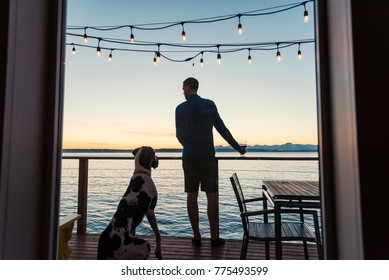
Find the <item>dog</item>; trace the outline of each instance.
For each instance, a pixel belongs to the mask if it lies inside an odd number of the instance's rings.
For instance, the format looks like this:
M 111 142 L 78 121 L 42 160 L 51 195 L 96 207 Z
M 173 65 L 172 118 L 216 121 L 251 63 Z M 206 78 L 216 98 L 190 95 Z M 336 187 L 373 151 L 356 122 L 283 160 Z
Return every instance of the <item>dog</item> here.
M 154 183 L 151 177 L 151 168 L 158 168 L 158 159 L 152 147 L 143 146 L 133 151 L 135 165 L 135 169 L 130 181 L 129 185 L 121 200 L 113 217 L 99 238 L 97 259 L 147 259 L 150 254 L 150 245 L 148 241 L 135 237 L 136 228 L 142 221 L 145 215 L 146 215 L 153 230 L 156 236 L 156 247 L 155 254 L 157 258 L 162 259 L 160 235 L 154 212 L 157 202 L 158 193 Z

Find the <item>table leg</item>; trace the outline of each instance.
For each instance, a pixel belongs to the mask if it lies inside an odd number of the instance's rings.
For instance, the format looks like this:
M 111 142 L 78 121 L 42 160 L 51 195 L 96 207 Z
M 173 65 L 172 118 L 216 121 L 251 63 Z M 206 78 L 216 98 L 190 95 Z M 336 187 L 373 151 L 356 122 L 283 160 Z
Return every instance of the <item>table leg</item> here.
M 276 258 L 277 260 L 281 260 L 282 258 L 282 245 L 281 222 L 281 218 L 280 207 L 276 204 L 274 207 L 275 212 L 275 216 L 274 220 L 275 224 L 275 236 L 276 254 Z

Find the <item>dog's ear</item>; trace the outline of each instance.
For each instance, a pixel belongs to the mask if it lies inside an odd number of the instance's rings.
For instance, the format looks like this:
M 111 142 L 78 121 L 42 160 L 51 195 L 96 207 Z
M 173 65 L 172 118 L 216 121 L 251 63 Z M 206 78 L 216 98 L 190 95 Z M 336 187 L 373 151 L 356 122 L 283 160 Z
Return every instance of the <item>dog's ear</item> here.
M 133 150 L 133 153 L 132 151 L 133 156 L 137 156 L 136 155 L 140 149 L 141 148 L 135 148 L 137 149 Z
M 158 158 L 157 159 L 152 161 L 151 166 L 152 167 L 155 169 L 158 167 L 159 163 Z

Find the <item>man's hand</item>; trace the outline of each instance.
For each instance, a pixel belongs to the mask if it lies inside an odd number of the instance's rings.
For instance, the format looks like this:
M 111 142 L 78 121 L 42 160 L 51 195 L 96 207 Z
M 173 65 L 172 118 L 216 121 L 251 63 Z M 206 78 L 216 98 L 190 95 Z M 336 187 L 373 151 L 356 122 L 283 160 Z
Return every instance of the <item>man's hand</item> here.
M 246 147 L 240 146 L 238 150 L 238 152 L 242 155 L 246 153 Z

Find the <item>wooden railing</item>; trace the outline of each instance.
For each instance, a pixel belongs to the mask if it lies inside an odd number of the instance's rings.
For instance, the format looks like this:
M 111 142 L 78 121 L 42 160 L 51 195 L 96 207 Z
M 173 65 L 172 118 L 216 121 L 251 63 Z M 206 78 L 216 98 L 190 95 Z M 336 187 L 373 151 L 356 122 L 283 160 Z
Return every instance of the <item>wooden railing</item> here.
M 77 213 L 81 215 L 81 218 L 77 222 L 77 234 L 86 234 L 87 218 L 87 204 L 88 186 L 88 182 L 89 160 L 133 160 L 134 158 L 130 156 L 117 156 L 119 157 L 111 156 L 72 156 L 64 154 L 62 158 L 65 159 L 71 159 L 79 161 L 78 182 L 78 202 Z M 232 157 L 221 156 L 217 157 L 217 165 L 220 160 L 228 160 L 251 161 L 264 161 L 268 160 L 275 161 L 316 161 L 319 159 L 316 157 L 258 157 L 244 156 Z M 162 156 L 158 155 L 159 160 L 181 160 L 183 157 L 175 156 Z

